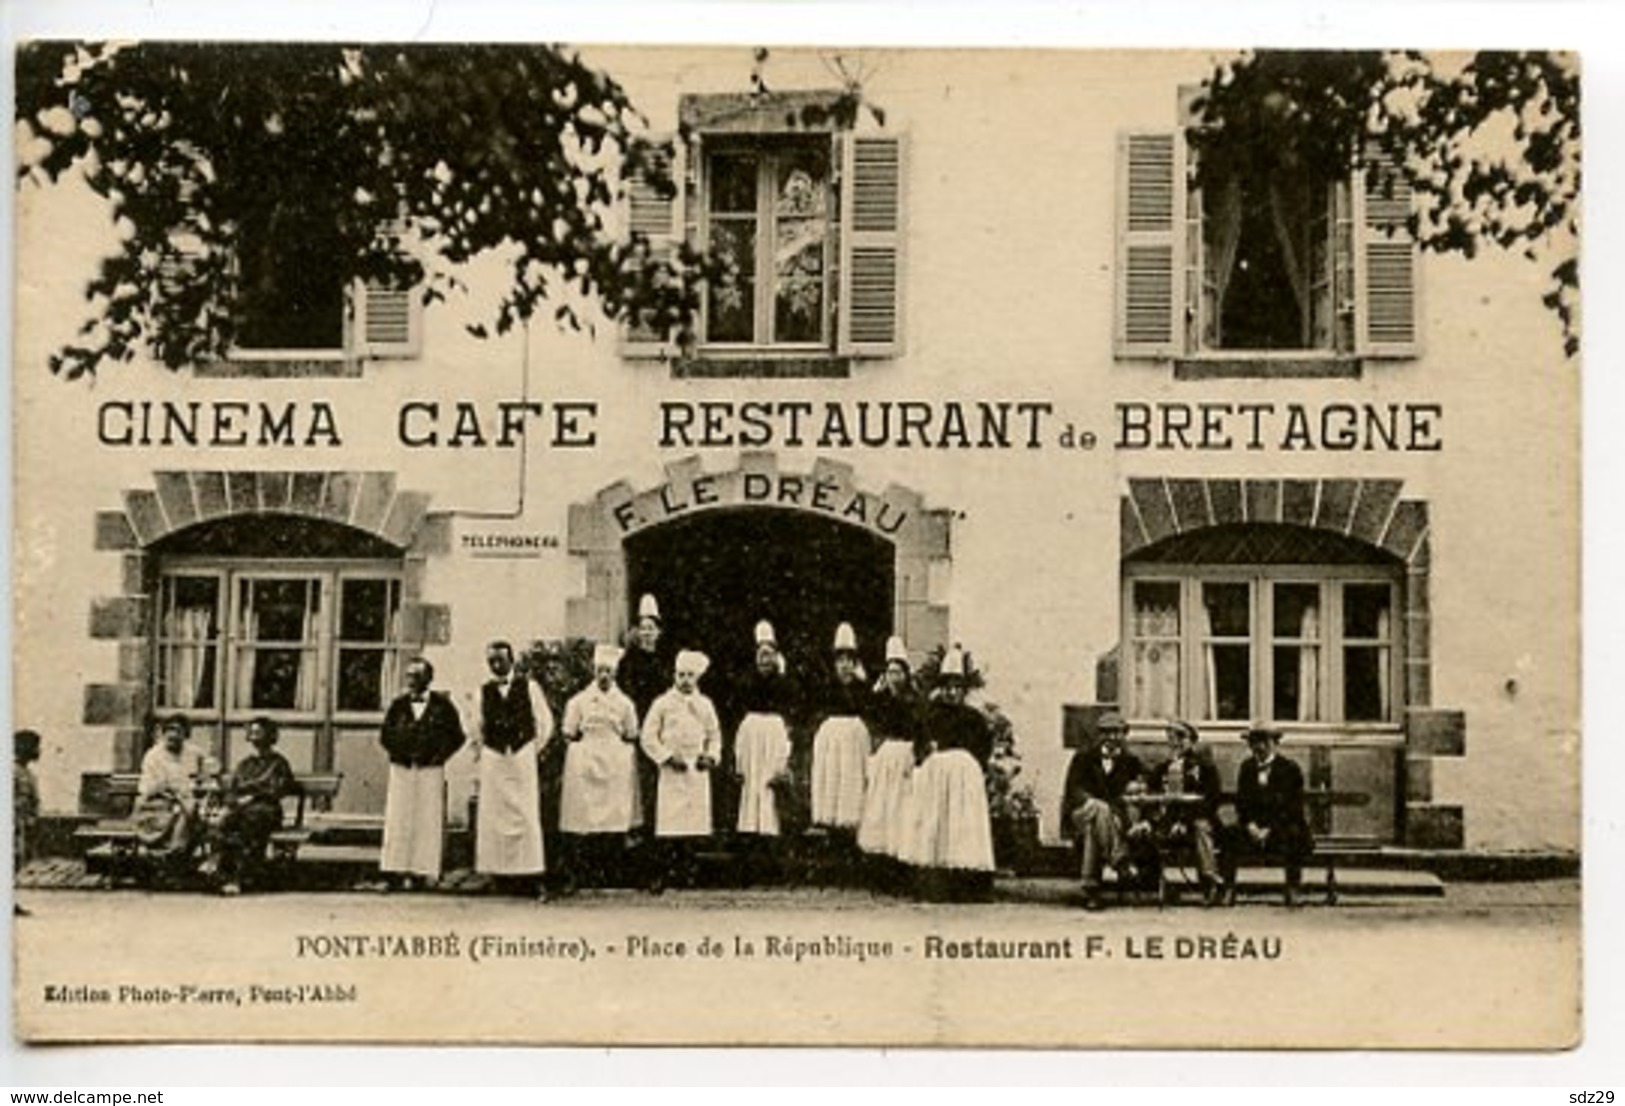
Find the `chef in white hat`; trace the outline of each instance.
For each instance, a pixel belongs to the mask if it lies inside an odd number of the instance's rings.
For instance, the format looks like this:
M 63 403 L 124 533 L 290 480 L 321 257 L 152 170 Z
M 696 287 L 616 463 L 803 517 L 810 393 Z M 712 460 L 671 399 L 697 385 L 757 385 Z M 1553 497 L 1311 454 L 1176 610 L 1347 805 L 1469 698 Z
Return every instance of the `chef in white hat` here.
M 560 831 L 566 835 L 568 885 L 571 889 L 582 873 L 601 874 L 621 857 L 639 805 L 636 761 L 639 726 L 634 702 L 616 685 L 616 673 L 623 651 L 612 644 L 598 643 L 593 652 L 594 681 L 567 702 L 561 733 L 569 743 L 564 766 L 560 807 Z
M 931 750 L 914 774 L 913 802 L 915 809 L 912 829 L 905 842 L 902 859 L 926 871 L 924 884 L 929 893 L 944 893 L 953 898 L 984 897 L 990 890 L 994 867 L 990 820 L 983 771 L 992 751 L 992 733 L 982 713 L 966 703 L 967 661 L 958 645 L 946 652 L 941 665 L 937 700 L 930 704 L 924 720 L 925 748 Z
M 681 650 L 675 660 L 673 686 L 653 703 L 642 726 L 641 747 L 659 769 L 655 835 L 663 846 L 665 864 L 656 866 L 649 890 L 659 894 L 673 877 L 693 877 L 694 842 L 712 833 L 711 789 L 710 772 L 717 766 L 722 750 L 721 730 L 714 704 L 696 685 L 709 666 L 708 657 L 697 651 Z
M 737 703 L 744 713 L 735 736 L 734 761 L 741 788 L 736 829 L 741 836 L 776 839 L 782 831 L 778 792 L 788 785 L 791 744 L 789 720 L 796 710 L 797 694 L 793 679 L 788 675 L 773 626 L 767 620 L 758 621 L 754 630 L 755 653 L 753 670 L 740 683 Z M 755 868 L 761 858 L 754 856 L 746 857 L 747 868 Z
M 921 701 L 914 687 L 907 649 L 901 637 L 891 636 L 886 643 L 885 666 L 870 703 L 869 726 L 879 745 L 868 761 L 864 806 L 858 834 L 858 845 L 866 854 L 889 861 L 899 861 L 912 816 L 912 776 L 915 764 L 915 743 L 919 736 Z M 889 887 L 895 885 L 902 872 L 882 871 L 876 878 Z
M 862 817 L 867 763 L 870 752 L 870 736 L 864 717 L 869 710 L 870 691 L 864 680 L 858 656 L 856 636 L 850 624 L 842 622 L 834 637 L 833 676 L 819 703 L 822 720 L 813 736 L 812 757 L 811 816 L 812 824 L 829 829 L 837 851 L 856 852 L 855 834 Z M 842 862 L 856 860 L 854 856 L 838 856 L 833 859 Z

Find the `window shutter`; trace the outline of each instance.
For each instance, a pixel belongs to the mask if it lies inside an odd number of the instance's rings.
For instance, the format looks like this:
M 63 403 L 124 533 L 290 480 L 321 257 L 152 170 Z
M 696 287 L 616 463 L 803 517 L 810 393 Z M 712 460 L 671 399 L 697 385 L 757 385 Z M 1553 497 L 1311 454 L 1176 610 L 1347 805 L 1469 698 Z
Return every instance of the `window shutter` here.
M 1412 357 L 1418 354 L 1416 248 L 1407 224 L 1412 205 L 1411 186 L 1387 154 L 1368 149 L 1354 192 L 1362 205 L 1355 225 L 1360 235 L 1357 298 L 1359 353 L 1374 357 Z
M 690 187 L 684 145 L 669 136 L 650 136 L 649 142 L 667 153 L 669 172 L 677 191 L 671 198 L 666 197 L 644 173 L 636 173 L 627 182 L 627 228 L 629 233 L 647 236 L 654 259 L 673 261 L 677 255 L 677 245 L 685 237 L 684 198 Z M 677 342 L 647 325 L 629 322 L 621 326 L 619 348 L 621 356 L 628 359 L 657 359 L 675 356 Z
M 371 281 L 358 281 L 353 293 L 356 309 L 351 345 L 360 356 L 372 358 L 404 359 L 418 357 L 421 347 L 421 307 L 415 287 L 399 287 Z M 383 226 L 382 233 L 397 241 L 404 233 L 404 224 L 390 221 Z
M 1115 354 L 1119 357 L 1170 357 L 1178 350 L 1180 273 L 1177 249 L 1184 184 L 1180 144 L 1174 131 L 1124 133 L 1118 139 L 1118 219 Z
M 901 288 L 904 163 L 904 141 L 899 135 L 852 135 L 844 143 L 841 180 L 841 226 L 838 349 L 841 354 L 860 357 L 897 357 L 902 351 Z

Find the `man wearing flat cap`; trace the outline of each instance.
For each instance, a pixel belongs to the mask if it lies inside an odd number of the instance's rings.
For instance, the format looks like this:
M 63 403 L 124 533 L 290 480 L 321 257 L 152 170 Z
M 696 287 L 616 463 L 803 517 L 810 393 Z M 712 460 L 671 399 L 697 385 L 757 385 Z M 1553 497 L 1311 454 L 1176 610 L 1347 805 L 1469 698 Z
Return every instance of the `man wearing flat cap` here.
M 1156 794 L 1181 797 L 1184 801 L 1163 810 L 1158 819 L 1158 835 L 1164 847 L 1188 848 L 1194 853 L 1204 904 L 1210 906 L 1217 902 L 1222 876 L 1218 861 L 1216 831 L 1221 790 L 1218 770 L 1194 726 L 1182 720 L 1172 720 L 1165 725 L 1169 757 L 1152 771 L 1150 790 Z
M 1135 823 L 1124 797 L 1132 786 L 1143 782 L 1144 771 L 1140 761 L 1123 747 L 1127 728 L 1122 715 L 1114 710 L 1103 713 L 1097 721 L 1098 740 L 1094 747 L 1076 752 L 1068 769 L 1063 795 L 1063 832 L 1070 831 L 1081 851 L 1081 874 L 1086 910 L 1102 910 L 1100 886 L 1104 865 L 1111 864 L 1121 883 L 1137 880 L 1139 873 L 1130 851 L 1130 835 Z
M 1245 736 L 1251 756 L 1242 762 L 1238 772 L 1235 805 L 1238 823 L 1227 832 L 1221 859 L 1226 903 L 1234 903 L 1237 866 L 1243 858 L 1274 860 L 1285 868 L 1285 901 L 1288 906 L 1295 906 L 1303 864 L 1314 847 L 1305 811 L 1303 774 L 1298 765 L 1277 753 L 1283 734 L 1273 727 L 1254 725 Z

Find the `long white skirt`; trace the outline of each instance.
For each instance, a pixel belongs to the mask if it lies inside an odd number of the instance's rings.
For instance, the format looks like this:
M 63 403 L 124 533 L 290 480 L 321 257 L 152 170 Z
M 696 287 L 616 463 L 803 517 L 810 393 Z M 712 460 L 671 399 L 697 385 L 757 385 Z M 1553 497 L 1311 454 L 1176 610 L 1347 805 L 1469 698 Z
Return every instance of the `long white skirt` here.
M 391 763 L 386 793 L 385 818 L 380 866 L 382 871 L 438 878 L 442 863 L 445 794 L 443 767 L 411 768 Z
M 738 832 L 774 836 L 780 834 L 780 823 L 772 781 L 786 771 L 791 750 L 790 738 L 783 718 L 776 714 L 752 712 L 745 716 L 736 734 L 735 749 L 736 766 L 742 778 L 737 825 Z
M 482 749 L 479 761 L 479 796 L 476 835 L 476 871 L 500 875 L 535 875 L 545 870 L 540 813 L 540 792 L 536 749 L 533 742 L 511 752 L 501 752 L 488 748 Z
M 581 834 L 606 833 L 627 833 L 636 822 L 639 805 L 636 754 L 634 746 L 612 732 L 586 735 L 569 745 L 563 770 L 560 806 L 560 828 L 562 832 Z
M 994 865 L 990 823 L 983 773 L 976 760 L 966 750 L 950 749 L 932 754 L 914 773 L 913 799 L 915 808 L 912 829 L 904 843 L 902 859 L 916 866 L 992 872 Z
M 814 734 L 812 761 L 811 819 L 815 825 L 852 829 L 859 825 L 863 812 L 866 765 L 870 752 L 870 736 L 862 719 L 855 716 L 836 716 L 825 720 Z
M 915 813 L 912 798 L 915 766 L 913 744 L 907 740 L 892 739 L 884 741 L 868 761 L 868 780 L 857 843 L 866 852 L 900 858 Z

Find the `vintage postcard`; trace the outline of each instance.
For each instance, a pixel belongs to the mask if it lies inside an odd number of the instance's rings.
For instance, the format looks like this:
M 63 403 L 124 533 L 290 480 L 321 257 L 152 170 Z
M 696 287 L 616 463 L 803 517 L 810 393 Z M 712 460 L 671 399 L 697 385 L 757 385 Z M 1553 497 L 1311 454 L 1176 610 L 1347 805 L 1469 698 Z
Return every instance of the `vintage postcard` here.
M 16 324 L 13 340 L 14 1025 L 24 1041 L 1567 1049 L 1581 1040 L 1579 640 L 1579 57 L 1564 53 L 1019 50 L 28 41 L 17 47 Z

